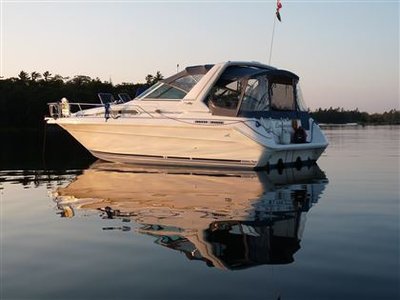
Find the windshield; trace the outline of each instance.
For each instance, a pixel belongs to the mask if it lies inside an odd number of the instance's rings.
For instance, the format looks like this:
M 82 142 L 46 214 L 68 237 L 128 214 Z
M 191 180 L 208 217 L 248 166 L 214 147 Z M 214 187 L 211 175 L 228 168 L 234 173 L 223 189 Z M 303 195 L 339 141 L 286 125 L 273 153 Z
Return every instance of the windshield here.
M 203 77 L 207 73 L 209 69 L 211 69 L 212 65 L 202 66 L 188 67 L 183 71 L 177 74 L 157 83 L 141 94 L 140 98 L 145 100 L 150 99 L 155 99 L 160 100 L 164 99 L 169 100 L 179 100 L 184 98 L 192 89 Z
M 148 98 L 153 99 L 183 99 L 187 93 L 186 91 L 178 88 L 172 85 L 164 83 L 165 82 L 159 82 L 157 83 L 151 87 L 145 92 L 144 99 Z

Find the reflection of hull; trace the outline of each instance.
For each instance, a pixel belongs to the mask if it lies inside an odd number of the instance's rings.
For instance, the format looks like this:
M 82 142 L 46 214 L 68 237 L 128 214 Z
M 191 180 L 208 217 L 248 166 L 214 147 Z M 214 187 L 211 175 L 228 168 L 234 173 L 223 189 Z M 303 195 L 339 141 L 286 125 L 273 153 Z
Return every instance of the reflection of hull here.
M 135 221 L 143 225 L 138 231 L 159 237 L 157 243 L 175 249 L 184 251 L 190 259 L 202 259 L 209 264 L 223 268 L 238 268 L 265 263 L 287 263 L 293 260 L 292 256 L 284 254 L 286 250 L 292 254 L 298 249 L 304 220 L 302 216 L 318 199 L 325 185 L 324 175 L 315 164 L 312 168 L 295 169 L 285 169 L 281 175 L 277 171 L 268 173 L 258 173 L 250 171 L 235 171 L 224 173 L 202 169 L 189 169 L 176 168 L 152 169 L 109 163 L 96 163 L 66 187 L 58 190 L 57 200 L 61 206 L 71 206 L 82 209 L 99 209 L 107 213 L 107 217 L 130 217 Z M 272 242 L 276 244 L 267 249 L 266 245 Z

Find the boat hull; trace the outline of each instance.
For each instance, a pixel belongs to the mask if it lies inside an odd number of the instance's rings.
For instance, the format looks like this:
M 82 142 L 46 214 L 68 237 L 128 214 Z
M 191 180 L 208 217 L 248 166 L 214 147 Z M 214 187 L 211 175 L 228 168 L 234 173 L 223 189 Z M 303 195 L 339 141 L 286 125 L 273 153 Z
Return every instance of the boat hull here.
M 108 161 L 127 163 L 160 164 L 171 165 L 192 165 L 210 167 L 223 167 L 258 168 L 289 165 L 300 162 L 312 162 L 316 161 L 328 144 L 319 143 L 276 145 L 273 140 L 258 135 L 247 126 L 242 125 L 228 126 L 202 126 L 187 124 L 149 124 L 99 123 L 66 122 L 64 118 L 63 122 L 56 122 L 67 131 L 96 157 Z

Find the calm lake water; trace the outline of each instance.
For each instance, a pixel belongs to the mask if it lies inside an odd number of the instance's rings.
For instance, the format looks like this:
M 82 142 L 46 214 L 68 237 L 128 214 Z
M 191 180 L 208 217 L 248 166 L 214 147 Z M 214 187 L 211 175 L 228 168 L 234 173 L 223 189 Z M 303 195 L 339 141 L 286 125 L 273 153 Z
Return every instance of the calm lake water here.
M 41 140 L 33 134 L 23 137 L 13 134 L 3 139 L 0 161 L 1 263 L 1 299 L 298 299 L 399 299 L 399 141 L 400 127 L 345 127 L 325 129 L 331 144 L 318 162 L 318 166 L 269 172 L 233 172 L 222 174 L 214 171 L 172 168 L 147 168 L 94 161 L 87 152 L 64 136 L 48 135 L 44 152 Z

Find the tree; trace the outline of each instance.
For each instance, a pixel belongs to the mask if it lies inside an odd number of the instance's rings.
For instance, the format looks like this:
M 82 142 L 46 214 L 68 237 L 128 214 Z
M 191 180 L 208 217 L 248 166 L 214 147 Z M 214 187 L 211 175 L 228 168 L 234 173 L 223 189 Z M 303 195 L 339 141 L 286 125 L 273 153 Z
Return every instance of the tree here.
M 41 78 L 42 76 L 41 74 L 35 71 L 31 73 L 31 80 L 35 82 L 37 80 Z
M 44 81 L 47 82 L 51 79 L 52 74 L 48 71 L 45 71 L 43 74 Z
M 92 79 L 88 76 L 84 75 L 75 75 L 77 76 L 73 76 L 75 77 L 69 81 L 72 83 L 78 85 L 82 85 L 90 83 Z
M 64 83 L 64 77 L 58 74 L 55 75 L 51 78 L 50 79 L 51 82 L 55 83 L 60 84 Z
M 18 76 L 20 81 L 25 82 L 27 82 L 30 78 L 27 72 L 21 71 Z
M 146 84 L 150 86 L 150 85 L 154 84 L 152 83 L 154 79 L 153 75 L 149 74 L 145 77 L 146 83 Z
M 155 83 L 163 79 L 164 78 L 160 71 L 157 71 L 155 76 L 154 77 L 153 82 L 154 80 L 154 84 Z
M 155 76 L 154 76 L 150 74 L 149 74 L 145 77 L 146 83 L 149 86 L 153 85 L 164 78 L 160 71 L 157 71 Z

